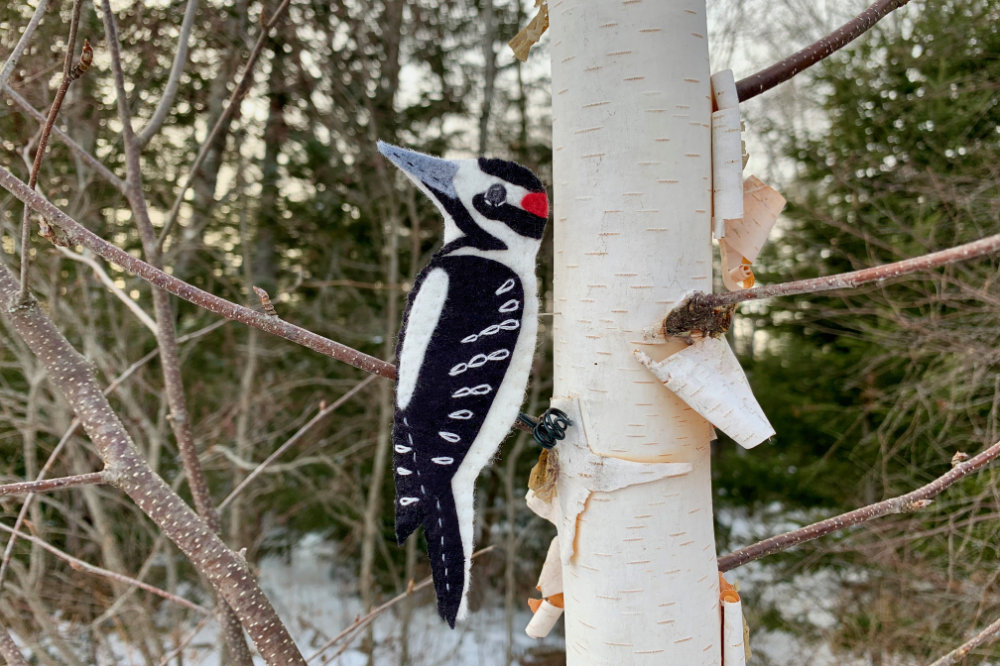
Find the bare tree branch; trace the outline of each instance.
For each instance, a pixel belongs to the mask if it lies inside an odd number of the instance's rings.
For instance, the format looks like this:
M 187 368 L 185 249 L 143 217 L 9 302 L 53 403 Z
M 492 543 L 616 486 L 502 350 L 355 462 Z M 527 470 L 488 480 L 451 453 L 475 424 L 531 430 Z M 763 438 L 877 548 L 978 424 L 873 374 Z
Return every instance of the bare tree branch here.
M 35 153 L 28 184 L 31 189 L 35 188 L 50 135 L 70 84 L 86 71 L 93 57 L 93 51 L 88 41 L 85 40 L 78 66 L 74 67 L 75 47 L 82 5 L 82 0 L 74 0 L 70 28 L 64 60 L 62 79 L 50 108 L 46 121 L 41 131 Z M 29 287 L 29 275 L 31 256 L 29 251 L 31 227 L 30 222 L 29 208 L 26 204 L 23 210 L 21 233 L 21 269 L 20 280 L 21 284 L 19 300 L 23 301 L 27 298 Z
M 166 238 L 175 224 L 188 189 L 192 186 L 197 173 L 222 129 L 227 126 L 231 117 L 242 101 L 251 84 L 254 67 L 263 50 L 265 41 L 288 7 L 290 0 L 283 0 L 263 27 L 244 68 L 244 71 L 233 92 L 224 110 L 203 142 L 189 173 L 176 197 L 159 236 L 158 244 L 161 249 Z
M 349 390 L 330 405 L 320 410 L 309 422 L 304 425 L 291 437 L 262 462 L 245 478 L 240 482 L 218 506 L 220 511 L 228 505 L 247 485 L 290 448 L 294 446 L 313 428 L 324 421 L 326 417 L 355 395 L 372 381 L 377 375 L 370 375 Z
M 0 185 L 44 216 L 58 230 L 55 240 L 65 244 L 78 244 L 91 249 L 94 253 L 157 286 L 204 309 L 286 339 L 367 372 L 389 378 L 395 378 L 395 367 L 391 364 L 274 317 L 218 297 L 164 272 L 105 241 L 82 226 L 41 195 L 31 190 L 7 169 L 0 167 Z
M 73 569 L 96 575 L 144 590 L 186 607 L 201 614 L 210 614 L 211 611 L 185 599 L 161 589 L 138 580 L 88 563 L 69 554 L 41 539 L 32 535 L 17 531 L 0 522 L 0 530 L 16 536 L 22 539 L 36 544 L 59 558 L 68 562 Z
M 160 353 L 166 398 L 169 409 L 169 422 L 176 441 L 196 510 L 214 533 L 221 535 L 221 520 L 212 500 L 207 480 L 200 462 L 189 415 L 180 364 L 173 310 L 169 294 L 161 289 L 154 289 L 152 294 L 156 319 L 156 338 Z M 125 153 L 127 196 L 139 233 L 145 255 L 149 263 L 158 269 L 163 268 L 159 244 L 150 217 L 144 192 L 140 159 L 141 145 L 134 133 L 125 86 L 116 18 L 112 12 L 109 0 L 102 0 L 102 16 L 110 52 Z M 252 657 L 244 639 L 243 630 L 234 612 L 225 601 L 220 599 L 216 606 L 226 643 L 229 649 L 228 658 L 232 663 L 244 666 L 252 666 Z
M 950 666 L 965 660 L 973 649 L 992 641 L 996 640 L 1000 632 L 1000 618 L 999 618 L 983 629 L 969 640 L 950 652 L 931 663 L 929 666 Z
M 706 303 L 715 306 L 729 305 L 746 301 L 774 297 L 853 288 L 863 284 L 895 278 L 994 253 L 1000 251 L 1000 233 L 975 241 L 943 250 L 900 261 L 850 272 L 771 285 L 761 286 L 733 292 L 705 295 Z
M 106 474 L 102 471 L 85 474 L 35 481 L 29 481 L 0 485 L 0 496 L 21 495 L 73 487 L 83 485 L 91 485 L 107 483 Z
M 148 124 L 136 137 L 140 147 L 144 147 L 159 130 L 166 118 L 178 90 L 180 81 L 187 59 L 190 35 L 192 31 L 194 19 L 198 6 L 198 0 L 188 0 L 178 39 L 178 44 L 167 83 L 163 95 Z
M 132 312 L 141 323 L 155 336 L 158 331 L 157 325 L 135 300 L 131 298 L 120 288 L 114 282 L 104 269 L 93 257 L 77 253 L 65 247 L 57 247 L 61 254 L 69 259 L 82 263 L 90 267 L 99 281 L 128 309 Z
M 273 664 L 301 665 L 305 663 L 289 634 L 255 580 L 245 561 L 229 549 L 225 544 L 143 460 L 127 431 L 98 386 L 89 363 L 69 343 L 42 309 L 33 300 L 17 304 L 18 281 L 5 265 L 0 267 L 0 312 L 44 366 L 50 380 L 73 408 L 103 461 L 109 482 L 125 492 L 139 508 L 151 518 L 168 538 L 172 540 L 236 612 L 243 626 L 266 661 Z
M 124 194 L 126 187 L 125 183 L 84 148 L 61 130 L 53 127 L 53 134 L 58 138 L 87 165 L 118 190 Z M 45 124 L 46 116 L 33 107 L 24 97 L 7 85 L 1 90 L 8 95 L 12 101 L 26 113 L 39 122 Z
M 5 660 L 8 666 L 30 666 L 11 637 L 5 625 L 0 627 L 0 654 Z
M 910 0 L 878 0 L 858 16 L 823 38 L 779 62 L 754 74 L 736 82 L 737 95 L 740 102 L 746 101 L 778 85 L 842 48 L 868 30 L 880 20 L 893 11 L 907 4 Z
M 719 571 L 725 572 L 761 558 L 790 548 L 801 543 L 890 514 L 919 510 L 929 505 L 932 498 L 969 474 L 982 468 L 1000 456 L 1000 440 L 977 455 L 953 466 L 951 470 L 929 483 L 911 492 L 857 509 L 786 533 L 769 538 L 721 557 L 718 561 Z
M 309 657 L 306 661 L 311 662 L 317 659 L 327 650 L 343 639 L 366 627 L 380 615 L 416 592 L 430 586 L 433 581 L 430 575 L 414 585 L 412 581 L 405 591 L 399 594 L 388 601 L 373 609 L 368 614 L 357 618 L 354 622 L 328 641 Z M 493 550 L 496 545 L 489 545 L 473 553 L 470 559 L 475 559 Z M 342 653 L 349 643 L 345 643 L 338 652 L 331 659 Z M 323 663 L 328 663 L 329 659 Z
M 8 81 L 33 34 L 45 13 L 48 6 L 48 0 L 39 0 L 37 7 L 23 33 L 0 71 L 0 91 L 6 86 Z

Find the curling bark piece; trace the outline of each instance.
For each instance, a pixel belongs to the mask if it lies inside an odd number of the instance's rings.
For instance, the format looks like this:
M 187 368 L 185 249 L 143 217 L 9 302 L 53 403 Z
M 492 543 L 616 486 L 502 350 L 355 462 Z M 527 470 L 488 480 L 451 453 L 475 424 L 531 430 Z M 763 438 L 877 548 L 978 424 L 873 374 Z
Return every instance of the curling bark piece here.
M 741 124 L 734 78 L 731 70 L 724 70 L 711 77 L 713 94 L 717 110 L 712 113 L 712 177 L 713 225 L 715 238 L 721 239 L 726 235 L 729 222 L 742 220 L 744 214 L 742 181 L 743 149 L 741 138 Z
M 657 363 L 641 350 L 635 350 L 634 355 L 651 373 L 700 415 L 745 448 L 751 449 L 776 434 L 754 396 L 740 364 L 724 339 L 707 336 L 695 340 L 691 345 Z
M 534 613 L 525 630 L 528 635 L 533 638 L 543 638 L 549 634 L 563 612 L 563 573 L 558 536 L 555 536 L 550 544 L 542 570 L 536 587 L 542 593 L 542 599 L 529 599 L 529 605 Z
M 755 176 L 749 176 L 742 185 L 743 201 L 743 219 L 736 221 L 726 221 L 725 239 L 720 241 L 723 282 L 727 289 L 734 291 L 752 287 L 755 281 L 751 266 L 758 256 L 787 201 L 782 195 Z
M 740 597 L 734 586 L 728 583 L 720 573 L 720 601 L 722 612 L 723 638 L 723 666 L 745 666 L 749 657 L 746 640 L 747 636 Z
M 574 425 L 567 430 L 566 439 L 549 453 L 556 455 L 558 472 L 555 495 L 550 503 L 541 499 L 531 490 L 526 501 L 533 512 L 560 526 L 559 547 L 562 565 L 568 563 L 574 558 L 578 515 L 585 511 L 588 499 L 594 492 L 611 492 L 632 486 L 687 474 L 693 469 L 691 463 L 653 463 L 637 462 L 595 454 L 588 443 L 587 420 L 579 398 L 560 398 L 552 400 L 551 406 L 565 412 Z

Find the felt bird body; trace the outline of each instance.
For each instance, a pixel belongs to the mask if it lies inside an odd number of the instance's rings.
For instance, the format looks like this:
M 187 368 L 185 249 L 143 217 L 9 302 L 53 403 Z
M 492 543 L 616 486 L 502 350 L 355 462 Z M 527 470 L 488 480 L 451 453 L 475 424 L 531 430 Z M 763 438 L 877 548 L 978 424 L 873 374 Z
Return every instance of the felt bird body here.
M 440 615 L 452 626 L 465 614 L 473 540 L 474 482 L 514 423 L 524 396 L 536 340 L 538 310 L 535 260 L 548 215 L 548 202 L 539 178 L 516 163 L 493 159 L 444 160 L 379 142 L 379 150 L 410 177 L 417 186 L 435 202 L 445 221 L 444 245 L 418 275 L 408 300 L 397 345 L 398 370 L 393 433 L 397 540 L 400 545 L 421 525 L 425 531 Z

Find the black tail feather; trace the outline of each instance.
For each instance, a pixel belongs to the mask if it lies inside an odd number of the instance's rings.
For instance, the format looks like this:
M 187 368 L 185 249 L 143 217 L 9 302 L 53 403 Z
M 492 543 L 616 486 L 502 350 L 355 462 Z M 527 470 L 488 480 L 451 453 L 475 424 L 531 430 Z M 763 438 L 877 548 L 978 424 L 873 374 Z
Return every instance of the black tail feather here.
M 430 561 L 438 604 L 438 611 L 442 618 L 453 628 L 463 600 L 466 574 L 464 553 L 457 516 L 452 497 L 433 498 L 433 506 L 427 507 L 427 515 L 424 523 Z

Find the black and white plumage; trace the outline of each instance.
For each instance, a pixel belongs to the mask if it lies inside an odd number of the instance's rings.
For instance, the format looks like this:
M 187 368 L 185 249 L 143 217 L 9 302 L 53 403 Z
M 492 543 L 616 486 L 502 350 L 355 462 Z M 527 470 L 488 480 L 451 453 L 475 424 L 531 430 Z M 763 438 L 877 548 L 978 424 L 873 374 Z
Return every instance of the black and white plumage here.
M 420 526 L 424 527 L 440 614 L 452 627 L 465 613 L 473 543 L 473 483 L 511 428 L 522 403 L 536 341 L 538 311 L 535 260 L 547 219 L 548 203 L 542 184 L 529 170 L 512 162 L 486 159 L 447 161 L 380 142 L 379 151 L 405 172 L 437 205 L 445 220 L 444 245 L 420 273 L 409 298 L 397 344 L 398 371 L 393 435 L 396 496 L 396 540 L 401 544 Z

